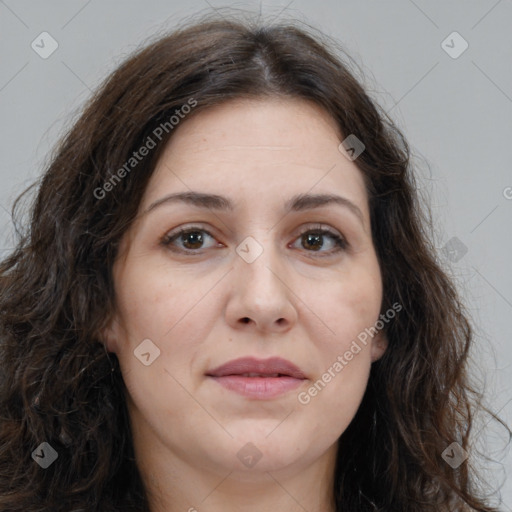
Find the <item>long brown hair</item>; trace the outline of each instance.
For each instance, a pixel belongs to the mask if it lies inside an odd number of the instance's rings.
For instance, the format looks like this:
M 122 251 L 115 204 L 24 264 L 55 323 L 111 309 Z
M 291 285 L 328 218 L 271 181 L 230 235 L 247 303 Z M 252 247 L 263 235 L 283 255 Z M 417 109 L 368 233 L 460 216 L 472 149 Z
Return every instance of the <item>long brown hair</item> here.
M 171 116 L 196 100 L 192 115 L 235 98 L 281 96 L 313 101 L 333 117 L 344 135 L 355 134 L 367 147 L 355 162 L 364 177 L 368 190 L 373 238 L 382 271 L 384 291 L 383 312 L 398 302 L 404 308 L 387 327 L 388 350 L 381 360 L 373 364 L 367 390 L 358 413 L 340 439 L 333 494 L 339 511 L 495 511 L 477 495 L 474 485 L 475 474 L 468 460 L 454 470 L 440 455 L 455 440 L 469 452 L 469 436 L 479 396 L 470 389 L 466 365 L 473 334 L 454 287 L 438 263 L 428 229 L 429 223 L 417 199 L 407 142 L 388 116 L 371 100 L 355 76 L 354 62 L 345 54 L 343 60 L 320 34 L 312 35 L 290 23 L 274 26 L 242 21 L 206 20 L 183 27 L 151 43 L 124 62 L 91 98 L 77 122 L 60 143 L 38 187 L 27 229 L 20 229 L 17 246 L 0 265 L 0 358 L 2 370 L 0 386 L 0 510 L 27 512 L 81 509 L 89 511 L 148 510 L 147 500 L 135 459 L 124 395 L 126 391 L 116 356 L 107 352 L 99 336 L 115 309 L 112 269 L 120 239 L 133 220 L 162 148 L 174 132 L 171 127 L 161 133 L 156 149 L 127 170 L 126 163 Z M 46 470 L 34 462 L 32 452 L 46 441 L 59 456 Z

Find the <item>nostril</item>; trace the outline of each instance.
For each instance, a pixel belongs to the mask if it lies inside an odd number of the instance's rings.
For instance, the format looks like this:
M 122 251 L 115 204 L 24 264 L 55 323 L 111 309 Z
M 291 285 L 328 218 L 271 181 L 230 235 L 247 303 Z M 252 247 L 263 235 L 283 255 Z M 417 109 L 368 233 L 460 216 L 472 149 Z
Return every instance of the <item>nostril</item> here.
M 248 317 L 244 317 L 243 319 L 242 317 L 242 322 L 246 324 L 250 322 L 250 319 Z

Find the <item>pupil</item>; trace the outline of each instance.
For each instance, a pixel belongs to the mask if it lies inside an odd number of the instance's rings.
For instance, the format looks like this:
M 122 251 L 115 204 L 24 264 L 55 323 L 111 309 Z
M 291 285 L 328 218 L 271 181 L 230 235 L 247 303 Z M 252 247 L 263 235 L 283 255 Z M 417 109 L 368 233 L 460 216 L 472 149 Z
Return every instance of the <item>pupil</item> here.
M 313 250 L 317 250 L 321 248 L 322 244 L 321 242 L 322 236 L 321 234 L 309 234 L 305 236 L 307 237 L 306 238 L 308 246 L 312 241 L 313 244 L 317 244 L 317 246 L 313 248 L 315 249 Z
M 185 235 L 184 243 L 188 248 L 200 248 L 195 246 L 198 245 L 196 246 L 201 246 L 202 242 L 202 235 L 198 232 L 192 232 Z M 189 247 L 187 246 L 194 245 L 194 247 Z

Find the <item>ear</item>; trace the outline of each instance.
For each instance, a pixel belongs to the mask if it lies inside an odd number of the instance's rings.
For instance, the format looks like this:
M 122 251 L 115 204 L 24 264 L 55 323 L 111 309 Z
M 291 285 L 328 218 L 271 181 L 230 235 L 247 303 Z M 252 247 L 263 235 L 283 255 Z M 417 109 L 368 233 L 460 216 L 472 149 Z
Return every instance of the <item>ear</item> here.
M 105 346 L 108 352 L 118 353 L 118 345 L 119 333 L 120 327 L 115 316 L 109 322 L 106 327 L 101 330 L 99 337 Z
M 371 346 L 371 358 L 372 362 L 379 360 L 384 354 L 388 347 L 388 340 L 385 331 L 379 331 L 377 335 L 373 338 Z

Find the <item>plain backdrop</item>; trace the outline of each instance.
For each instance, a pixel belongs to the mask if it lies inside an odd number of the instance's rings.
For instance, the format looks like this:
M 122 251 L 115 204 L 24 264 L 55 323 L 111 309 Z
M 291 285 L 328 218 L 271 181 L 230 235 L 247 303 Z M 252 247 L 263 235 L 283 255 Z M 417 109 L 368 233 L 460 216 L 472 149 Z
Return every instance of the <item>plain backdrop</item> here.
M 512 317 L 512 141 L 512 0 L 392 0 L 319 0 L 223 2 L 219 0 L 102 0 L 0 0 L 0 129 L 0 257 L 5 256 L 14 244 L 10 211 L 14 198 L 42 173 L 52 147 L 70 124 L 76 109 L 81 106 L 101 80 L 134 50 L 155 33 L 168 30 L 191 15 L 227 7 L 253 12 L 271 21 L 300 20 L 336 39 L 364 70 L 366 87 L 405 133 L 413 151 L 419 188 L 431 205 L 436 228 L 435 245 L 448 272 L 455 278 L 476 327 L 476 342 L 473 358 L 478 387 L 485 390 L 488 403 L 510 426 L 512 418 L 512 344 L 510 324 Z M 501 487 L 502 510 L 512 511 L 512 464 L 510 447 L 506 449 L 506 433 L 486 417 L 481 417 L 474 445 L 496 462 L 486 465 L 492 486 Z

